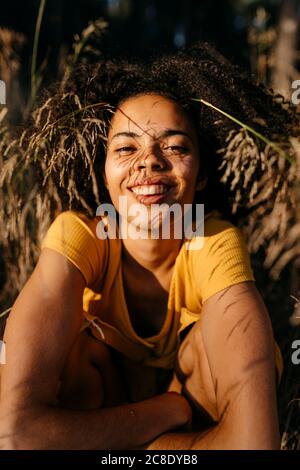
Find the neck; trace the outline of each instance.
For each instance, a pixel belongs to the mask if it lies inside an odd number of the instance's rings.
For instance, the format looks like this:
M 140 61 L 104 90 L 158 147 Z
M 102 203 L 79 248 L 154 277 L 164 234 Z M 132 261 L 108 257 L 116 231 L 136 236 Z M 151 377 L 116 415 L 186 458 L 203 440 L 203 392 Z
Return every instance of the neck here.
M 139 265 L 145 269 L 155 274 L 168 271 L 174 266 L 176 258 L 180 250 L 183 239 L 139 239 L 135 240 L 130 238 L 125 238 L 122 240 L 123 244 L 123 258 L 126 264 L 133 267 Z

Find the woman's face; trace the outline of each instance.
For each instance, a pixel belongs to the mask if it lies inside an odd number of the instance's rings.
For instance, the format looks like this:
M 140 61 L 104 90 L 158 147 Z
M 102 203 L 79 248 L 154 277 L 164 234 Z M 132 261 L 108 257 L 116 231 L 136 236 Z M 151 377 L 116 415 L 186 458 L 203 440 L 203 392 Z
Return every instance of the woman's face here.
M 113 204 L 118 211 L 119 207 L 119 196 L 127 196 L 127 207 L 138 203 L 150 208 L 152 204 L 191 204 L 194 199 L 197 178 L 199 170 L 199 151 L 196 133 L 193 125 L 185 111 L 170 99 L 154 94 L 148 94 L 130 98 L 120 105 L 113 118 L 108 136 L 107 151 L 104 173 L 105 184 L 109 192 Z

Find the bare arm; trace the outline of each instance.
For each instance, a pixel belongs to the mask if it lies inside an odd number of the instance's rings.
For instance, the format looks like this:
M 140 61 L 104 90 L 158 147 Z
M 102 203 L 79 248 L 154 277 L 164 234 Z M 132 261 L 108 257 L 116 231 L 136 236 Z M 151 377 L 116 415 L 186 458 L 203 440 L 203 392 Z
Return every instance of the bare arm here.
M 63 256 L 50 249 L 44 248 L 36 268 L 14 304 L 5 332 L 6 352 L 6 365 L 2 366 L 1 381 L 0 424 L 0 447 L 18 449 L 122 449 L 143 444 L 163 433 L 186 423 L 190 417 L 190 410 L 188 404 L 179 394 L 167 393 L 139 403 L 91 411 L 75 411 L 59 409 L 55 406 L 60 375 L 68 354 L 81 326 L 82 316 L 82 299 L 85 281 L 79 270 Z
M 271 326 L 266 308 L 253 282 L 245 282 L 233 286 L 213 296 L 204 303 L 203 307 L 200 332 L 206 351 L 216 392 L 219 421 L 215 427 L 203 433 L 181 433 L 175 432 L 164 434 L 147 446 L 148 449 L 279 449 L 279 432 L 278 428 L 275 383 L 274 346 Z M 193 397 L 197 397 L 197 384 L 191 373 L 186 380 L 185 387 Z M 193 353 L 197 354 L 197 334 L 190 336 Z

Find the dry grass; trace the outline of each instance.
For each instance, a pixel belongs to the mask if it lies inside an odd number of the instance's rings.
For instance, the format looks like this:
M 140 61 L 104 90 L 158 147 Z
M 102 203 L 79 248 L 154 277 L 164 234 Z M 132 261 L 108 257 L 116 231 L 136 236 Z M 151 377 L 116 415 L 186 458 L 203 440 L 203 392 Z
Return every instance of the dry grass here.
M 264 267 L 269 270 L 271 276 L 274 280 L 278 279 L 283 269 L 291 262 L 300 263 L 300 213 L 299 209 L 300 197 L 299 191 L 300 181 L 300 145 L 298 140 L 292 137 L 283 143 L 286 153 L 295 160 L 292 164 L 280 155 L 268 143 L 262 150 L 260 144 L 243 129 L 235 133 L 231 133 L 228 138 L 226 147 L 221 152 L 223 156 L 221 167 L 223 171 L 222 182 L 229 185 L 234 194 L 232 209 L 234 214 L 240 206 L 248 208 L 251 215 L 242 221 L 243 229 L 248 241 L 248 248 L 251 253 L 256 253 L 262 245 L 266 252 Z
M 59 105 L 52 96 L 32 113 L 33 125 L 17 137 L 7 123 L 6 107 L 0 111 L 0 216 L 2 223 L 0 227 L 0 238 L 6 270 L 6 282 L 0 294 L 1 310 L 9 308 L 35 266 L 39 255 L 41 242 L 50 223 L 66 204 L 71 207 L 75 200 L 92 216 L 94 215 L 90 201 L 83 198 L 74 176 L 80 167 L 86 176 L 86 184 L 90 186 L 95 203 L 101 203 L 101 190 L 94 167 L 100 143 L 105 142 L 107 129 L 106 118 L 114 111 L 105 101 L 92 105 L 81 102 L 78 96 L 64 92 L 70 72 L 80 56 L 93 53 L 90 39 L 101 35 L 107 25 L 100 21 L 90 25 L 76 41 L 60 84 L 61 88 L 61 98 Z M 293 165 L 279 154 L 273 146 L 263 143 L 243 128 L 229 134 L 225 147 L 220 150 L 222 161 L 220 168 L 223 184 L 229 185 L 232 193 L 232 213 L 236 212 L 241 205 L 249 210 L 249 217 L 245 217 L 241 225 L 248 241 L 249 250 L 254 255 L 262 246 L 265 251 L 264 267 L 268 270 L 272 279 L 276 280 L 287 266 L 300 266 L 300 192 L 299 188 L 300 146 L 298 139 L 284 136 L 279 145 L 294 161 Z M 285 421 L 282 448 L 300 448 L 299 435 L 299 401 L 294 400 L 281 420 Z M 299 395 L 298 387 L 284 391 L 286 400 Z M 61 193 L 63 188 L 67 199 L 62 202 Z
M 86 169 L 87 183 L 91 185 L 96 203 L 100 203 L 97 184 L 93 165 L 97 152 L 99 141 L 105 139 L 105 128 L 102 114 L 111 110 L 104 102 L 93 106 L 84 106 L 77 96 L 63 92 L 63 84 L 67 82 L 70 71 L 80 56 L 86 54 L 99 56 L 99 51 L 93 50 L 90 41 L 100 37 L 107 25 L 101 19 L 85 28 L 80 38 L 76 36 L 73 51 L 68 58 L 61 84 L 62 96 L 58 105 L 51 97 L 32 113 L 33 124 L 25 129 L 21 135 L 16 137 L 5 121 L 7 109 L 3 108 L 0 114 L 0 216 L 3 222 L 0 227 L 0 237 L 7 276 L 6 282 L 0 294 L 1 309 L 9 307 L 23 286 L 36 263 L 40 250 L 41 241 L 55 215 L 63 209 L 58 189 L 64 188 L 69 199 L 68 203 L 70 208 L 74 200 L 80 201 L 81 205 L 93 216 L 92 208 L 82 197 L 75 183 L 74 173 L 78 170 L 79 158 L 81 167 Z M 57 119 L 57 106 L 61 109 L 61 118 Z

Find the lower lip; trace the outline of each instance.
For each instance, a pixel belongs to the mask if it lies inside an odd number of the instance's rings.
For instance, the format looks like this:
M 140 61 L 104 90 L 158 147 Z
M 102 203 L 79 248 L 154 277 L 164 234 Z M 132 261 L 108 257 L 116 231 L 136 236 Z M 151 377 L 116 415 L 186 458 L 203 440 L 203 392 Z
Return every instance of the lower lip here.
M 173 186 L 169 188 L 167 192 L 161 194 L 153 195 L 145 195 L 137 194 L 130 190 L 138 201 L 142 204 L 147 205 L 163 202 L 164 199 L 173 191 L 175 187 Z

